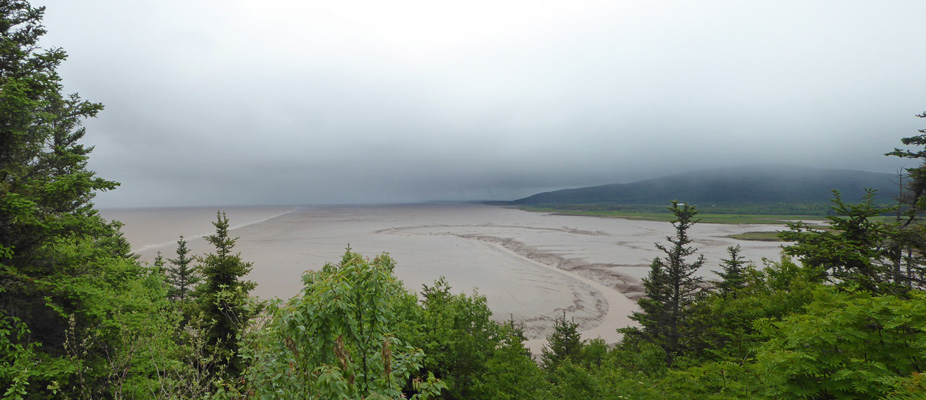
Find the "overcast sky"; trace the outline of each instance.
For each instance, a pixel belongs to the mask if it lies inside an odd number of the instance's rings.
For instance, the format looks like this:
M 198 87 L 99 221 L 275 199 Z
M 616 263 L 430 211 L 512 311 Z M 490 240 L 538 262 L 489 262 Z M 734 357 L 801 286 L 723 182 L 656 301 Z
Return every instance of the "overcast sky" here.
M 926 109 L 926 54 L 924 50 L 926 1 L 694 1 L 688 0 L 564 1 L 156 0 L 36 0 L 33 5 L 47 5 L 45 46 L 63 47 L 71 57 L 60 69 L 66 90 L 106 106 L 97 119 L 87 121 L 87 142 L 96 146 L 90 165 L 100 176 L 123 183 L 119 189 L 96 198 L 100 207 L 385 202 L 518 198 L 544 190 L 630 181 L 695 169 L 752 164 L 782 163 L 894 173 L 903 163 L 881 155 L 926 126 L 926 120 L 913 117 Z

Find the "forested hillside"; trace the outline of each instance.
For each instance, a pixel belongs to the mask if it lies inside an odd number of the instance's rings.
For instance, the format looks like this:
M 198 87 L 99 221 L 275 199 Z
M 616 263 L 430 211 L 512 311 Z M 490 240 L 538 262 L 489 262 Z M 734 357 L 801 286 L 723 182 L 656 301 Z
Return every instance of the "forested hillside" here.
M 457 293 L 442 279 L 413 293 L 394 277 L 395 260 L 383 254 L 369 259 L 348 249 L 339 262 L 306 266 L 301 294 L 285 301 L 259 302 L 249 294 L 255 284 L 243 279 L 253 266 L 237 253 L 226 215 L 217 212 L 209 254 L 191 254 L 182 236 L 173 255 L 160 255 L 152 265 L 140 263 L 121 234 L 119 223 L 101 219 L 91 200 L 97 191 L 115 189 L 118 184 L 98 177 L 86 167 L 90 149 L 79 142 L 86 133 L 80 122 L 102 110 L 102 105 L 64 94 L 56 68 L 66 59 L 63 50 L 38 48 L 43 10 L 20 0 L 0 0 L 0 397 L 12 399 L 241 399 L 695 399 L 921 399 L 926 397 L 926 277 L 923 270 L 926 233 L 921 218 L 925 207 L 926 165 L 911 169 L 897 219 L 888 223 L 870 218 L 884 213 L 871 194 L 836 196 L 826 230 L 795 223 L 781 236 L 789 242 L 779 261 L 744 260 L 733 246 L 725 260 L 705 260 L 692 245 L 689 228 L 697 223 L 698 209 L 692 203 L 669 203 L 676 234 L 655 245 L 665 254 L 652 261 L 636 320 L 640 326 L 626 328 L 621 343 L 582 340 L 568 313 L 558 320 L 539 359 L 532 358 L 516 321 L 495 322 L 483 296 Z M 926 161 L 926 128 L 889 155 Z M 704 268 L 719 268 L 719 282 L 703 281 L 696 272 Z
M 867 188 L 877 189 L 878 193 L 877 201 L 891 203 L 898 192 L 898 176 L 880 173 L 785 166 L 766 166 L 762 167 L 734 168 L 689 172 L 629 183 L 570 189 L 542 193 L 512 201 L 516 205 L 538 205 L 608 203 L 643 205 L 661 205 L 681 198 L 690 203 L 706 205 L 723 204 L 828 204 L 834 189 L 840 191 L 847 198 L 861 198 Z

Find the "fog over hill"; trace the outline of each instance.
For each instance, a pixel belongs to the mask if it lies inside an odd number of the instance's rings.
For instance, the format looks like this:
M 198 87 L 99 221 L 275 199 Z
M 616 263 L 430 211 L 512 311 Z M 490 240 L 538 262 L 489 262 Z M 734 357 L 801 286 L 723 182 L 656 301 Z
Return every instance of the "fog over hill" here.
M 622 184 L 616 184 L 560 190 L 536 194 L 511 202 L 521 205 L 606 203 L 631 204 L 664 204 L 674 199 L 699 204 L 786 203 L 823 203 L 832 199 L 832 189 L 838 190 L 846 202 L 857 202 L 868 188 L 877 189 L 877 201 L 888 202 L 898 191 L 898 176 L 894 174 L 847 170 L 827 169 L 787 166 L 752 166 L 743 168 L 727 168 L 686 172 L 668 176 Z
M 43 48 L 63 48 L 70 56 L 60 69 L 65 91 L 106 106 L 97 119 L 86 120 L 86 145 L 96 147 L 87 165 L 101 177 L 122 183 L 119 190 L 103 193 L 94 200 L 101 207 L 402 203 L 441 200 L 509 200 L 556 189 L 641 180 L 689 170 L 767 163 L 894 172 L 905 160 L 883 156 L 923 126 L 924 99 L 926 52 L 921 52 L 926 1 L 766 2 L 736 1 L 469 1 L 463 2 L 346 0 L 342 1 L 82 0 L 41 0 L 47 7 Z

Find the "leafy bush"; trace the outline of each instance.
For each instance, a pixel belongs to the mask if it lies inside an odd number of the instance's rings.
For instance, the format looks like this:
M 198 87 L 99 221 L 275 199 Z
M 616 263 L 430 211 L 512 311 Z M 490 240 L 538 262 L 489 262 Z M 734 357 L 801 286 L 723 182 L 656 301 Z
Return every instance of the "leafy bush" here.
M 403 395 L 402 389 L 411 375 L 421 367 L 424 354 L 420 349 L 412 348 L 395 337 L 391 328 L 403 316 L 396 311 L 398 302 L 411 296 L 393 276 L 394 261 L 385 254 L 370 260 L 348 250 L 338 265 L 327 264 L 319 271 L 308 271 L 303 276 L 304 288 L 300 295 L 285 303 L 274 303 L 268 308 L 264 325 L 253 328 L 241 355 L 251 363 L 245 374 L 250 394 L 260 397 L 322 399 L 396 398 Z M 418 392 L 412 398 L 426 399 L 439 392 L 443 384 L 432 377 L 413 385 Z

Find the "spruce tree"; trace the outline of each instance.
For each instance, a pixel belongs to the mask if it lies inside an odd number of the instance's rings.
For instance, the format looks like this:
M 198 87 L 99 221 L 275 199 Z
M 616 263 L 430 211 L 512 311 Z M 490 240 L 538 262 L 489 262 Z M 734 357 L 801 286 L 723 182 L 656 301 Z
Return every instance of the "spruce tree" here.
M 832 211 L 834 215 L 828 216 L 829 228 L 824 230 L 817 229 L 801 222 L 789 224 L 789 230 L 781 232 L 779 236 L 786 241 L 794 243 L 783 247 L 783 254 L 799 257 L 804 266 L 813 272 L 817 280 L 830 282 L 841 286 L 855 287 L 875 293 L 901 293 L 906 290 L 902 282 L 894 281 L 894 267 L 891 261 L 891 244 L 889 240 L 892 236 L 892 227 L 875 219 L 876 217 L 892 210 L 874 203 L 874 190 L 868 188 L 862 202 L 857 204 L 847 204 L 843 202 L 838 191 L 834 191 Z
M 214 234 L 206 237 L 207 241 L 215 247 L 215 252 L 200 258 L 203 281 L 196 290 L 207 331 L 207 341 L 222 361 L 227 376 L 238 376 L 242 371 L 242 366 L 238 357 L 238 335 L 252 316 L 252 311 L 248 308 L 249 292 L 257 285 L 253 282 L 241 279 L 252 270 L 252 263 L 242 261 L 239 253 L 232 253 L 237 239 L 229 237 L 228 230 L 230 226 L 224 212 L 217 212 L 217 221 L 213 223 L 216 230 Z
M 695 207 L 673 201 L 669 209 L 674 215 L 673 225 L 676 231 L 674 236 L 667 236 L 668 246 L 657 243 L 656 247 L 666 255 L 662 258 L 653 259 L 648 277 L 644 279 L 646 297 L 637 301 L 643 311 L 632 313 L 631 318 L 641 324 L 641 330 L 631 329 L 621 330 L 626 334 L 643 338 L 662 347 L 667 357 L 667 364 L 671 365 L 675 358 L 687 349 L 686 336 L 690 327 L 688 323 L 690 310 L 702 291 L 703 280 L 694 274 L 704 263 L 703 255 L 699 255 L 694 261 L 687 260 L 698 251 L 691 246 L 692 241 L 688 235 L 689 228 L 698 221 L 694 218 L 698 212 Z
M 176 258 L 168 259 L 171 265 L 167 272 L 167 280 L 170 285 L 169 294 L 170 298 L 181 301 L 186 300 L 190 293 L 201 279 L 197 273 L 195 266 L 191 265 L 194 259 L 189 255 L 190 251 L 183 236 L 177 241 Z
M 886 247 L 891 259 L 891 275 L 893 283 L 911 288 L 926 289 L 926 270 L 923 266 L 926 262 L 926 230 L 922 229 L 922 215 L 926 210 L 926 129 L 919 129 L 918 135 L 902 138 L 901 142 L 906 146 L 916 146 L 914 150 L 896 148 L 885 155 L 914 160 L 919 165 L 905 169 L 906 175 L 901 183 L 901 188 L 898 198 L 897 220 L 890 232 L 890 241 Z M 926 118 L 926 112 L 915 115 L 919 118 Z
M 632 340 L 638 340 L 642 339 L 650 342 L 654 342 L 667 336 L 665 329 L 670 325 L 667 318 L 669 315 L 666 311 L 666 305 L 670 302 L 671 287 L 662 259 L 656 258 L 651 261 L 648 276 L 643 279 L 645 297 L 638 299 L 637 303 L 641 311 L 632 313 L 631 318 L 639 323 L 643 329 L 631 328 L 625 328 L 621 331 Z
M 578 331 L 579 324 L 572 320 L 567 320 L 564 312 L 562 318 L 557 318 L 554 323 L 554 331 L 547 338 L 548 344 L 543 346 L 541 357 L 541 364 L 546 371 L 552 371 L 563 362 L 567 359 L 573 359 L 575 362 L 585 343 Z
M 155 258 L 152 265 L 154 272 L 158 274 L 162 274 L 166 271 L 164 269 L 165 263 L 164 258 L 161 252 L 157 251 Z
M 729 294 L 736 298 L 736 292 L 746 286 L 746 272 L 747 264 L 740 254 L 740 245 L 727 247 L 727 251 L 730 258 L 721 260 L 722 271 L 714 271 L 722 279 L 717 283 L 717 287 L 720 291 L 720 294 L 725 296 Z
M 87 166 L 92 147 L 81 144 L 86 131 L 82 120 L 96 116 L 103 108 L 102 104 L 85 101 L 75 94 L 64 94 L 57 68 L 68 56 L 61 48 L 42 48 L 44 7 L 34 7 L 22 0 L 1 0 L 0 5 L 0 389 L 0 396 L 12 398 L 107 398 L 130 397 L 128 380 L 139 384 L 150 376 L 139 361 L 146 356 L 124 344 L 159 320 L 157 301 L 162 300 L 161 287 L 140 267 L 119 229 L 120 225 L 102 219 L 91 202 L 96 192 L 113 189 L 119 184 L 98 177 Z M 145 336 L 151 340 L 153 330 L 147 330 Z M 140 315 L 153 315 L 141 320 Z

